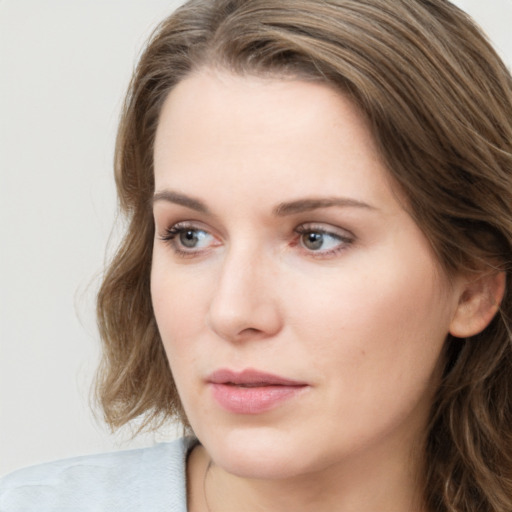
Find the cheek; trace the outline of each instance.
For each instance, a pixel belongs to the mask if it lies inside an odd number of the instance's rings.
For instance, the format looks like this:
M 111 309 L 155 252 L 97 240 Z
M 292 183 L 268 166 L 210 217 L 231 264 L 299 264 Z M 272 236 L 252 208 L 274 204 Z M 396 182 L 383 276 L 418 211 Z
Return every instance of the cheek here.
M 377 389 L 394 394 L 405 385 L 415 392 L 427 383 L 433 374 L 447 334 L 450 316 L 450 296 L 443 292 L 444 286 L 432 265 L 432 259 L 423 257 L 421 253 L 408 258 L 402 257 L 398 265 L 392 258 L 369 265 L 353 266 L 350 272 L 341 272 L 326 279 L 318 287 L 296 287 L 290 295 L 294 300 L 289 312 L 295 337 L 312 356 L 312 362 L 315 367 L 328 369 L 343 389 L 349 389 L 360 396 L 375 396 Z
M 384 435 L 403 427 L 404 436 L 420 430 L 426 420 L 437 381 L 438 362 L 446 334 L 444 324 L 445 308 L 441 305 L 442 299 L 431 279 L 421 277 L 398 281 L 388 275 L 373 273 L 359 279 L 345 279 L 342 286 L 336 287 L 332 281 L 323 290 L 329 293 L 319 301 L 309 294 L 307 307 L 297 309 L 295 338 L 302 346 L 296 350 L 320 376 L 319 386 L 326 392 L 315 417 L 320 418 L 325 428 L 339 436 L 341 445 L 345 442 L 366 443 L 377 435 Z M 357 436 L 358 441 L 344 439 L 341 432 Z
M 183 279 L 179 269 L 170 269 L 165 262 L 162 266 L 156 257 L 153 263 L 151 278 L 151 292 L 154 312 L 159 332 L 175 384 L 187 416 L 191 422 L 194 417 L 194 412 L 197 408 L 196 401 L 199 397 L 195 382 L 191 377 L 191 371 L 196 368 L 196 361 L 201 361 L 201 350 L 206 312 L 204 304 L 205 300 L 205 287 L 197 288 L 190 279 Z
M 156 252 L 154 256 L 151 275 L 151 294 L 154 313 L 163 343 L 171 363 L 175 357 L 181 357 L 180 351 L 194 346 L 194 342 L 198 339 L 205 323 L 209 288 L 203 279 L 199 284 L 198 280 L 177 268 L 173 268 L 166 261 L 165 257 Z

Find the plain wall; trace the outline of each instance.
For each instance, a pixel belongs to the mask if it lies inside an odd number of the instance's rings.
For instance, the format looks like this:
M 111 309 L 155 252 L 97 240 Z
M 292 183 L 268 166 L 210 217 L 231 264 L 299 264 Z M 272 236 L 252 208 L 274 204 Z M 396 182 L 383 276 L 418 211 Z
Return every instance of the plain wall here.
M 123 94 L 140 50 L 155 24 L 182 2 L 165 0 L 0 0 L 0 252 L 0 474 L 22 466 L 69 456 L 150 444 L 175 435 L 172 430 L 130 441 L 124 436 L 112 436 L 104 426 L 94 420 L 89 407 L 90 386 L 98 356 L 99 346 L 94 317 L 94 298 L 116 212 L 116 202 L 111 167 L 116 126 Z M 489 34 L 510 67 L 512 60 L 512 0 L 458 0 L 457 4 L 473 15 Z

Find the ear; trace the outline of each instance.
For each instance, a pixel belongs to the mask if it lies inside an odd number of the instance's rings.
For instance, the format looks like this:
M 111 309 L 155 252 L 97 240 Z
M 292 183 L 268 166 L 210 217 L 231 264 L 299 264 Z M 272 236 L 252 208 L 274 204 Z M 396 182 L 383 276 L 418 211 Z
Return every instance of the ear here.
M 496 272 L 482 274 L 468 278 L 462 286 L 458 304 L 451 322 L 449 331 L 453 336 L 461 338 L 466 338 L 477 334 L 484 330 L 491 321 L 495 315 L 503 298 L 505 292 L 506 278 L 505 272 Z

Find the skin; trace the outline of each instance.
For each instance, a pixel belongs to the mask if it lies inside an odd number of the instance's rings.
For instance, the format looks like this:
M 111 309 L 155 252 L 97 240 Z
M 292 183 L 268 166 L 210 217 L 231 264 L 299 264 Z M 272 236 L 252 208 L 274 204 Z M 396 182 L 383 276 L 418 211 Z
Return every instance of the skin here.
M 464 289 L 462 279 L 446 279 L 425 237 L 399 201 L 363 116 L 348 99 L 325 85 L 300 80 L 238 76 L 218 70 L 202 69 L 179 83 L 164 103 L 155 143 L 155 237 L 151 284 L 154 312 L 178 390 L 191 425 L 202 444 L 189 456 L 189 510 L 231 510 L 401 511 L 422 510 L 420 497 L 421 451 L 429 409 L 438 381 L 439 362 L 446 336 L 457 317 Z M 206 377 L 219 368 L 256 369 L 307 383 L 303 391 L 270 411 L 251 415 L 235 414 L 222 408 L 213 397 Z M 312 198 L 326 200 L 343 198 L 339 204 L 304 204 L 299 209 L 281 205 Z M 186 247 L 187 237 L 175 229 L 188 231 L 199 238 L 195 246 Z

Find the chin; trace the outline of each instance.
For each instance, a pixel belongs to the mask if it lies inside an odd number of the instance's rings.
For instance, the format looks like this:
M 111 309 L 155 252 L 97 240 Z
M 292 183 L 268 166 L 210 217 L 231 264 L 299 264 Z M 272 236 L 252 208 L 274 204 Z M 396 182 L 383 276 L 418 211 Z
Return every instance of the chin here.
M 243 478 L 265 479 L 270 480 L 291 478 L 297 476 L 306 471 L 304 464 L 304 444 L 299 443 L 289 432 L 285 432 L 269 427 L 260 427 L 258 428 L 234 428 L 227 432 L 216 434 L 210 431 L 204 438 L 198 437 L 215 464 L 230 474 Z M 310 455 L 311 450 L 307 450 Z

